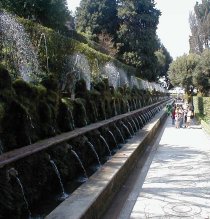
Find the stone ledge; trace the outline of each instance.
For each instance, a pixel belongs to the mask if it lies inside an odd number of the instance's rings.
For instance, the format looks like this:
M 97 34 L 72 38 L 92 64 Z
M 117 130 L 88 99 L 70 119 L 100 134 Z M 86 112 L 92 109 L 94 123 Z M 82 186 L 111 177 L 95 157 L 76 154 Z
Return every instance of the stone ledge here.
M 155 134 L 163 121 L 165 120 L 166 116 L 165 112 L 161 111 L 141 130 L 131 139 L 108 161 L 94 174 L 89 178 L 87 182 L 82 185 L 75 191 L 63 202 L 56 208 L 47 216 L 44 218 L 49 219 L 80 219 L 101 218 L 107 207 L 110 203 L 113 197 L 117 192 L 124 182 L 132 168 L 134 168 L 136 164 L 147 145 Z
M 97 122 L 84 127 L 75 129 L 75 130 L 57 135 L 57 136 L 42 140 L 39 141 L 30 145 L 22 147 L 18 149 L 3 153 L 0 157 L 0 168 L 11 163 L 28 156 L 34 154 L 38 152 L 46 149 L 69 140 L 72 138 L 78 137 L 78 136 L 86 133 L 104 126 L 122 119 L 136 114 L 142 111 L 151 107 L 159 105 L 168 101 L 170 100 L 163 100 L 161 101 L 153 104 L 124 114 L 118 115 L 109 119 Z

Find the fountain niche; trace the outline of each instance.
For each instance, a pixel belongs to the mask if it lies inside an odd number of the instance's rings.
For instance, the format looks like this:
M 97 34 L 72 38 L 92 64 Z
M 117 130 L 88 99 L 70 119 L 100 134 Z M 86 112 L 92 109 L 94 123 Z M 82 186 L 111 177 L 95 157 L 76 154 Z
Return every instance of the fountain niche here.
M 112 62 L 99 66 L 99 61 L 95 58 L 96 65 L 97 73 L 96 81 L 92 81 L 91 69 L 85 56 L 79 53 L 72 55 L 69 63 L 69 67 L 61 83 L 55 75 L 50 73 L 49 52 L 47 48 L 47 37 L 44 33 L 39 36 L 37 52 L 42 47 L 45 66 L 44 70 L 48 73 L 42 75 L 36 53 L 22 25 L 18 24 L 16 19 L 5 12 L 0 12 L 0 34 L 5 50 L 1 51 L 4 62 L 0 69 L 0 205 L 0 218 L 20 219 L 35 218 L 43 218 L 64 200 L 70 196 L 79 186 L 85 182 L 109 160 L 123 147 L 127 140 L 132 138 L 142 128 L 161 110 L 168 98 L 163 92 L 159 91 L 152 92 L 137 86 L 139 82 L 135 80 L 135 86 L 131 86 L 130 79 L 122 69 L 116 68 Z M 8 65 L 11 60 L 13 68 Z
M 0 74 L 0 106 L 2 110 L 0 120 L 0 194 L 0 217 L 5 218 L 42 218 L 51 212 L 60 203 L 68 197 L 83 183 L 87 181 L 91 175 L 97 171 L 121 149 L 126 141 L 134 136 L 160 110 L 168 98 L 163 95 L 154 98 L 148 91 L 141 91 L 136 88 L 131 89 L 127 86 L 119 87 L 116 89 L 110 86 L 106 78 L 94 84 L 94 87 L 90 90 L 87 89 L 85 80 L 81 79 L 75 82 L 75 95 L 73 99 L 59 92 L 58 87 L 58 83 L 52 75 L 46 77 L 36 86 L 19 79 L 12 81 L 9 72 L 5 69 L 1 67 Z M 144 97 L 148 98 L 143 101 Z M 152 103 L 148 100 L 151 99 Z
M 60 203 L 72 194 L 75 189 L 88 180 L 94 172 L 100 170 L 101 166 L 109 160 L 121 149 L 126 141 L 131 138 L 147 123 L 154 117 L 156 113 L 160 111 L 162 107 L 162 102 L 158 102 L 150 106 L 124 114 L 119 115 L 81 128 L 77 128 L 73 130 L 27 146 L 18 149 L 19 153 L 12 154 L 14 151 L 3 153 L 0 158 L 0 163 L 1 167 L 0 171 L 1 181 L 0 188 L 2 196 L 0 198 L 0 209 L 1 217 L 6 218 L 43 218 L 48 214 Z M 14 161 L 7 161 L 8 154 L 14 157 Z M 19 158 L 18 154 L 22 154 L 23 158 Z M 29 153 L 30 155 L 23 155 Z M 45 149 L 42 148 L 44 145 Z

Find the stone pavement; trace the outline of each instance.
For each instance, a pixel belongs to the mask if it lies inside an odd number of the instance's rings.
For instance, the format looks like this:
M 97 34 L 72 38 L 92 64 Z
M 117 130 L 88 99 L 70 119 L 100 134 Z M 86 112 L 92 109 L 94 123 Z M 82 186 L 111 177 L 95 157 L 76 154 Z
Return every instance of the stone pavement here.
M 160 135 L 153 147 L 151 152 L 131 192 L 120 213 L 119 219 L 126 219 L 130 218 L 135 219 L 150 218 L 163 219 L 184 218 L 205 219 L 210 218 L 210 136 L 202 130 L 201 126 L 194 124 L 189 129 L 183 128 L 177 129 L 171 125 L 171 119 L 169 117 L 163 130 L 162 135 Z

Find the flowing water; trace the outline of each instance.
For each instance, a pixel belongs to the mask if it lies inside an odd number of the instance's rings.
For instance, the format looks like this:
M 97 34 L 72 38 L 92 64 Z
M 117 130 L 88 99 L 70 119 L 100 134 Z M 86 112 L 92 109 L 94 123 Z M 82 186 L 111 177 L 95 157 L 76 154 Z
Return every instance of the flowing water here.
M 76 80 L 84 79 L 86 81 L 87 89 L 90 90 L 91 80 L 91 73 L 90 66 L 86 57 L 84 54 L 77 53 L 77 54 L 72 55 L 70 59 L 70 67 L 73 66 L 73 71 L 76 71 Z
M 131 132 L 130 131 L 126 125 L 121 121 L 122 126 L 125 128 L 130 137 L 132 136 Z
M 79 157 L 77 153 L 73 150 L 71 150 L 71 152 L 76 158 L 80 165 L 80 166 L 82 169 L 84 173 L 84 175 L 87 181 L 88 177 L 87 174 L 82 162 Z
M 21 189 L 21 192 L 25 203 L 28 211 L 29 217 L 30 218 L 31 217 L 31 213 L 29 209 L 29 205 L 25 195 L 23 186 L 19 178 L 16 176 L 16 179 Z
M 131 118 L 131 122 L 132 122 L 135 128 L 135 132 L 139 131 L 138 130 L 138 128 L 136 124 L 136 123 L 133 118 Z
M 107 149 L 109 153 L 110 158 L 112 156 L 111 151 L 108 144 L 105 139 L 101 134 L 100 137 L 100 138 L 103 142 Z
M 142 127 L 143 127 L 145 123 L 140 115 L 138 115 L 139 120 L 141 121 Z
M 89 141 L 87 141 L 87 143 L 90 147 L 97 159 L 99 166 L 101 166 L 101 163 L 98 155 L 93 144 Z
M 142 129 L 141 128 L 140 124 L 137 118 L 135 116 L 134 119 L 136 122 L 138 126 L 138 129 Z
M 25 30 L 22 24 L 18 23 L 17 19 L 12 15 L 4 11 L 0 11 L 0 35 L 2 35 L 2 45 L 4 49 L 3 54 L 7 64 L 11 66 L 12 65 L 16 72 L 21 76 L 23 80 L 28 82 L 35 81 L 39 81 L 40 79 L 41 73 L 39 69 L 39 65 L 37 55 L 28 35 Z
M 108 63 L 107 62 L 103 68 L 103 71 L 106 78 L 107 76 L 109 83 L 109 84 L 115 88 L 119 87 L 120 85 L 120 74 L 118 68 L 113 64 L 115 63 L 109 62 Z
M 127 122 L 131 130 L 133 135 L 135 135 L 135 132 L 131 123 L 127 120 Z
M 114 124 L 116 129 L 121 137 L 121 138 L 123 142 L 124 144 L 125 142 L 125 140 L 120 130 L 117 126 L 118 125 Z
M 59 200 L 65 200 L 68 196 L 68 194 L 66 194 L 64 188 L 62 180 L 58 169 L 54 161 L 52 160 L 50 160 L 50 162 L 58 178 L 62 194 L 59 198 Z
M 108 132 L 109 132 L 114 141 L 116 146 L 118 145 L 115 137 L 113 133 L 109 130 Z
M 30 211 L 28 202 L 26 197 L 25 194 L 23 185 L 20 179 L 19 179 L 17 170 L 13 168 L 12 168 L 8 170 L 8 175 L 10 179 L 11 176 L 15 178 L 21 190 L 21 193 L 27 209 L 29 218 L 31 218 L 31 211 Z

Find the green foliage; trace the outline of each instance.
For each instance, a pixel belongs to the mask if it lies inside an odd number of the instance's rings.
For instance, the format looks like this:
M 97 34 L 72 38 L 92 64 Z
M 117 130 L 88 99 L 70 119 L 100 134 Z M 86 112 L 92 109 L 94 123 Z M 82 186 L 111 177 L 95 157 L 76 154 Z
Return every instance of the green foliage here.
M 196 4 L 194 8 L 194 13 L 191 13 L 189 21 L 190 21 L 190 25 L 191 31 L 192 36 L 190 36 L 190 52 L 200 54 L 204 51 L 202 50 L 209 48 L 210 27 L 210 1 L 206 0 L 202 0 L 202 2 L 200 3 L 196 2 Z
M 76 98 L 78 99 L 75 99 L 73 107 L 73 114 L 76 128 L 77 127 L 82 127 L 87 125 L 87 116 L 85 106 L 85 100 L 80 98 Z
M 210 128 L 210 97 L 198 97 L 194 96 L 193 99 L 194 109 L 195 113 L 198 118 L 207 122 L 208 124 L 208 125 Z M 209 129 L 208 127 L 209 131 L 210 129 Z
M 156 58 L 154 53 L 158 48 L 158 43 L 156 35 L 156 31 L 158 23 L 158 19 L 161 13 L 155 8 L 154 0 L 147 1 L 149 0 L 140 1 L 132 0 L 133 1 L 123 0 L 119 1 L 118 15 L 120 22 L 120 27 L 118 33 L 119 58 L 125 62 L 126 64 L 134 66 L 138 68 L 138 76 L 152 80 L 157 77 L 153 74 L 155 73 Z
M 163 45 L 161 45 L 160 49 L 158 49 L 155 53 L 156 58 L 157 56 L 157 64 L 156 71 L 157 76 L 166 76 L 167 74 L 168 69 L 171 62 L 172 62 L 172 58 L 169 53 Z
M 168 74 L 171 82 L 174 86 L 181 86 L 185 88 L 187 93 L 192 94 L 194 88 L 196 88 L 198 92 L 199 93 L 203 95 L 207 95 L 210 89 L 210 63 L 210 53 L 209 49 L 207 49 L 200 55 L 198 55 L 194 53 L 190 53 L 189 55 L 184 55 L 180 57 L 179 57 L 174 61 L 171 64 L 169 68 Z
M 30 102 L 32 98 L 33 99 L 36 98 L 37 94 L 37 92 L 35 88 L 30 84 L 26 82 L 21 79 L 18 79 L 13 82 L 13 87 L 15 91 L 18 96 L 23 96 L 21 97 L 25 98 L 29 99 Z
M 84 79 L 80 79 L 82 80 L 77 81 L 75 87 L 75 92 L 76 94 L 81 93 L 86 93 L 87 91 L 86 81 Z
M 0 3 L 1 3 L 3 8 L 21 17 L 35 21 L 38 23 L 40 23 L 45 26 L 50 27 L 56 30 L 62 31 L 66 31 L 66 26 L 65 26 L 67 21 L 71 20 L 70 12 L 68 11 L 67 4 L 66 0 L 58 0 L 54 1 L 48 0 L 33 0 L 29 1 L 25 0 L 20 0 L 16 1 L 10 0 L 1 0 Z
M 51 75 L 48 76 L 44 78 L 43 79 L 41 83 L 41 84 L 49 90 L 51 90 L 57 92 L 58 90 L 58 81 L 55 77 L 55 76 L 51 74 Z
M 25 107 L 18 102 L 14 100 L 8 105 L 6 113 L 3 119 L 2 119 L 3 139 L 4 144 L 8 147 L 6 148 L 10 150 L 20 147 L 30 144 L 29 133 L 28 134 L 29 128 L 27 120 L 27 111 Z
M 210 74 L 210 50 L 208 49 L 206 49 L 201 55 L 199 62 L 195 69 L 193 76 L 193 82 L 194 84 L 197 88 L 200 93 L 207 94 L 210 88 L 210 82 L 209 84 Z
M 95 0 L 91 1 L 86 0 L 82 0 L 80 3 L 80 7 L 77 8 L 76 17 L 76 24 L 77 30 L 81 32 L 90 33 L 92 37 L 96 37 L 96 41 L 97 40 L 97 36 L 103 32 L 104 32 L 115 38 L 116 38 L 116 29 L 118 29 L 118 25 L 117 8 L 116 0 L 105 0 L 99 1 Z
M 59 103 L 59 107 L 58 111 L 57 120 L 58 127 L 61 132 L 65 132 L 70 131 L 74 129 L 74 122 L 73 120 L 71 111 L 68 101 L 64 100 L 66 99 L 61 99 Z
M 187 55 L 186 54 L 182 56 L 177 58 L 176 60 L 172 62 L 169 68 L 168 74 L 171 82 L 174 86 L 181 86 L 185 88 L 186 90 L 186 92 L 188 92 L 192 93 L 193 87 L 194 89 L 193 78 L 193 73 L 200 60 L 200 58 L 199 56 L 195 54 L 191 54 Z

